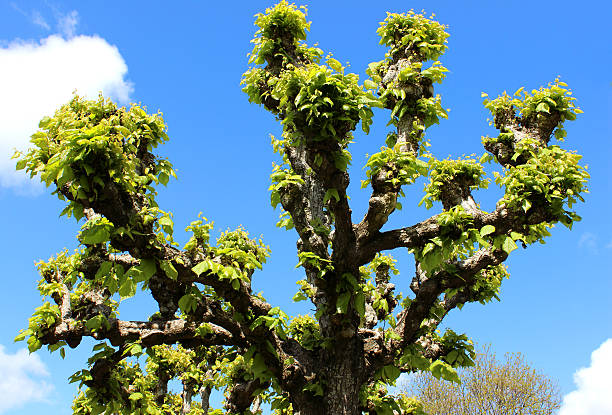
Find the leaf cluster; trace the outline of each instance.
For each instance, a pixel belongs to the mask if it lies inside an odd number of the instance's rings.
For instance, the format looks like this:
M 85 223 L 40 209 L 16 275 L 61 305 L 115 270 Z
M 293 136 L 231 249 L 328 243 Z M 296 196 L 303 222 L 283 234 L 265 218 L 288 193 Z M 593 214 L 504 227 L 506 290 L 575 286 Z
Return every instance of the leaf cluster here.
M 322 53 L 318 49 L 305 47 L 301 41 L 306 40 L 306 33 L 310 28 L 310 23 L 306 19 L 307 8 L 303 5 L 299 8 L 283 0 L 274 6 L 266 9 L 265 13 L 257 13 L 255 23 L 258 28 L 252 41 L 255 45 L 248 63 L 259 65 L 281 58 L 286 62 L 294 57 L 295 53 L 302 55 L 310 61 L 318 61 Z
M 500 96 L 494 99 L 489 99 L 486 93 L 481 93 L 484 98 L 483 104 L 492 114 L 497 123 L 504 119 L 517 117 L 521 117 L 521 123 L 526 124 L 533 120 L 540 121 L 554 114 L 558 115 L 558 123 L 554 132 L 555 138 L 562 141 L 567 134 L 562 125 L 565 120 L 574 121 L 577 115 L 584 111 L 575 106 L 575 99 L 565 83 L 556 78 L 553 83 L 549 83 L 547 87 L 541 87 L 530 92 L 526 91 L 521 87 L 511 96 L 505 92 Z M 490 141 L 508 140 L 510 131 L 503 131 L 497 139 L 486 138 Z
M 309 315 L 298 315 L 291 320 L 288 330 L 288 334 L 293 338 L 299 342 L 302 346 L 308 350 L 314 350 L 322 345 L 323 340 L 318 321 Z
M 352 73 L 344 74 L 343 68 L 333 59 L 328 59 L 328 66 L 315 64 L 299 67 L 292 67 L 282 72 L 278 80 L 274 79 L 271 97 L 279 102 L 278 107 L 283 116 L 281 122 L 288 133 L 292 136 L 299 131 L 297 138 L 303 134 L 307 139 L 318 141 L 329 139 L 334 139 L 344 146 L 351 140 L 347 133 L 355 129 L 358 122 L 362 121 L 362 129 L 367 133 L 373 117 L 372 106 L 379 106 L 379 101 L 369 92 L 364 90 L 358 83 L 358 76 Z
M 367 169 L 366 172 L 367 179 L 361 182 L 361 187 L 364 188 L 371 183 L 373 178 L 377 176 L 382 170 L 386 176 L 385 181 L 395 187 L 411 184 L 419 177 L 427 174 L 427 163 L 419 159 L 412 153 L 402 151 L 397 144 L 393 148 L 387 147 L 381 147 L 381 151 L 372 155 L 366 164 Z
M 436 60 L 445 52 L 448 34 L 445 30 L 446 26 L 427 18 L 424 13 L 416 13 L 412 10 L 407 13 L 398 14 L 396 13 L 387 13 L 387 17 L 380 25 L 376 33 L 381 37 L 380 44 L 390 47 L 388 55 L 393 56 L 399 55 L 407 57 L 414 54 L 419 61 Z
M 94 201 L 104 201 L 107 197 L 106 192 L 109 183 L 113 183 L 125 192 L 143 194 L 151 206 L 156 206 L 154 200 L 156 192 L 151 184 L 158 183 L 167 184 L 170 176 L 176 176 L 168 160 L 153 159 L 143 162 L 142 155 L 167 140 L 166 127 L 160 114 L 148 115 L 139 105 L 134 105 L 129 109 L 119 108 L 109 100 L 100 97 L 97 101 L 87 101 L 75 95 L 69 103 L 63 106 L 51 117 L 44 117 L 39 124 L 40 131 L 32 135 L 32 148 L 25 154 L 17 153 L 17 169 L 24 169 L 32 176 L 39 174 L 41 179 L 48 187 L 52 182 L 57 185 L 56 195 L 63 200 L 65 194 L 71 194 L 71 199 L 62 214 L 74 215 L 77 220 L 83 216 L 83 207 Z
M 424 189 L 425 195 L 418 205 L 424 204 L 428 209 L 432 207 L 434 201 L 441 201 L 449 190 L 449 186 L 457 186 L 462 190 L 474 190 L 488 187 L 488 181 L 485 177 L 484 169 L 482 165 L 470 157 L 465 157 L 467 158 L 454 160 L 450 159 L 438 160 L 431 158 L 428 166 L 430 182 L 426 184 Z
M 554 220 L 560 222 L 569 227 L 575 221 L 580 220 L 579 216 L 566 208 L 571 208 L 578 200 L 584 201 L 582 194 L 588 191 L 586 185 L 589 175 L 584 167 L 577 164 L 582 157 L 574 152 L 566 151 L 557 146 L 550 146 L 538 150 L 526 163 L 506 170 L 504 175 L 496 174 L 496 183 L 505 188 L 505 197 L 501 200 L 510 207 L 522 209 L 527 213 L 533 206 L 544 207 Z

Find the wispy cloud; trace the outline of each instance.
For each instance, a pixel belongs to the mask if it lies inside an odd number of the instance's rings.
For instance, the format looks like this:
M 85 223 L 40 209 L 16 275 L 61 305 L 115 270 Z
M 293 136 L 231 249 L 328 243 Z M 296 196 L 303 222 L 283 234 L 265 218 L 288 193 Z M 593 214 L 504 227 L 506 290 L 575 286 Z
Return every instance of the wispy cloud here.
M 584 232 L 581 236 L 578 242 L 578 247 L 587 250 L 592 253 L 597 254 L 599 251 L 599 244 L 597 235 L 591 232 Z
M 32 22 L 36 25 L 41 27 L 47 30 L 51 29 L 50 25 L 48 24 L 40 12 L 36 10 L 32 11 L 31 16 Z
M 21 407 L 30 402 L 41 401 L 45 401 L 54 387 L 42 378 L 46 378 L 50 375 L 44 364 L 40 359 L 38 355 L 30 354 L 24 349 L 20 350 L 14 354 L 9 354 L 4 351 L 4 346 L 0 344 L 0 389 L 0 414 L 12 409 Z
M 608 339 L 597 349 L 591 354 L 591 363 L 589 367 L 579 369 L 574 375 L 574 379 L 577 389 L 564 396 L 563 403 L 559 415 L 593 415 L 612 414 L 612 395 L 610 392 L 610 373 L 612 373 L 612 339 Z
M 20 8 L 15 2 L 9 3 L 13 9 L 28 19 L 32 23 L 46 30 L 50 30 L 51 28 L 50 26 L 40 12 L 41 11 L 35 10 L 28 12 Z
M 59 15 L 57 24 L 59 32 L 63 34 L 65 37 L 70 38 L 74 36 L 76 32 L 76 28 L 78 24 L 78 12 L 74 10 L 64 15 Z
M 127 103 L 132 89 L 132 84 L 126 79 L 128 67 L 116 46 L 97 36 L 74 35 L 78 20 L 78 13 L 74 11 L 65 15 L 57 24 L 62 33 L 51 35 L 39 41 L 27 41 L 15 40 L 5 45 L 0 46 L 0 89 L 2 96 L 0 103 L 0 186 L 11 187 L 28 192 L 35 188 L 27 183 L 33 183 L 21 172 L 15 172 L 15 161 L 10 159 L 13 153 L 13 149 L 24 150 L 29 146 L 29 138 L 36 130 L 40 119 L 46 115 L 52 115 L 57 108 L 68 101 L 75 89 L 79 95 L 96 98 L 99 92 L 123 103 Z

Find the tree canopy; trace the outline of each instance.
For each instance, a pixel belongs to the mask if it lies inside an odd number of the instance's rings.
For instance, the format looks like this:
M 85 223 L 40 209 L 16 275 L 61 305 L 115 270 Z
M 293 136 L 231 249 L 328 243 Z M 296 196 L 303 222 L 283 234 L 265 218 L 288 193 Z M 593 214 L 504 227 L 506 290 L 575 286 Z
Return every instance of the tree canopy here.
M 74 413 L 196 414 L 208 412 L 208 397 L 212 389 L 225 390 L 225 414 L 255 413 L 264 401 L 280 414 L 370 414 L 419 413 L 417 401 L 388 395 L 387 388 L 402 374 L 424 369 L 438 378 L 459 381 L 455 368 L 473 365 L 474 349 L 466 335 L 436 329 L 448 312 L 470 302 L 486 303 L 498 297 L 500 286 L 508 274 L 503 263 L 516 248 L 543 241 L 557 222 L 569 227 L 580 218 L 572 209 L 586 191 L 587 173 L 579 164 L 580 156 L 549 141 L 565 139 L 564 123 L 580 113 L 567 86 L 557 78 L 546 87 L 483 100 L 499 135 L 482 139 L 486 152 L 481 158 L 437 159 L 428 150 L 427 129 L 448 115 L 433 87 L 444 80 L 447 70 L 439 60 L 446 50 L 447 28 L 421 12 L 389 13 L 377 31 L 387 55 L 368 66 L 365 82 L 317 47 L 308 46 L 306 9 L 283 1 L 256 16 L 254 46 L 241 84 L 250 101 L 273 113 L 282 126 L 282 137 L 272 139 L 278 162 L 271 173 L 271 205 L 282 209 L 278 225 L 297 232 L 297 262 L 305 273 L 294 301 L 311 301 L 315 315 L 290 317 L 250 288 L 257 270 L 261 273 L 270 251 L 261 239 L 252 239 L 244 228 L 224 232 L 214 243 L 210 241 L 211 222 L 201 215 L 185 229 L 192 236 L 182 248 L 175 242 L 172 215 L 156 203 L 157 187 L 176 177 L 171 162 L 156 155 L 155 149 L 169 139 L 161 114 L 148 114 L 142 106 L 120 107 L 102 97 L 92 102 L 76 96 L 51 117 L 45 117 L 32 137 L 32 148 L 18 157 L 17 168 L 39 177 L 67 207 L 61 213 L 82 222 L 77 252 L 64 251 L 38 264 L 43 301 L 17 339 L 26 340 L 32 353 L 44 346 L 65 356 L 65 347 L 77 347 L 85 336 L 98 340 L 87 368 L 71 376 L 82 388 L 74 403 Z M 347 192 L 353 132 L 358 126 L 368 134 L 375 110 L 387 110 L 389 131 L 380 150 L 368 159 L 363 187 L 372 191 L 365 217 L 354 221 Z M 391 214 L 401 208 L 402 189 L 422 178 L 427 179 L 420 205 L 439 211 L 428 219 L 396 229 L 383 230 Z M 121 320 L 117 312 L 122 300 L 136 295 L 138 287 L 150 293 L 160 311 L 139 321 Z M 490 185 L 482 163 L 498 163 L 503 170 L 493 177 L 504 193 L 492 212 L 483 211 L 471 193 Z M 399 276 L 394 259 L 386 252 L 406 248 L 415 258 L 415 274 L 410 277 Z M 398 293 L 390 278 L 410 278 L 411 293 Z M 184 390 L 175 394 L 167 384 L 179 378 Z
M 507 354 L 500 362 L 488 346 L 479 350 L 474 361 L 474 366 L 459 369 L 460 384 L 437 379 L 427 372 L 420 372 L 414 375 L 404 388 L 407 394 L 416 396 L 425 412 L 430 415 L 551 415 L 557 413 L 562 401 L 559 388 L 554 381 L 528 364 L 520 353 Z

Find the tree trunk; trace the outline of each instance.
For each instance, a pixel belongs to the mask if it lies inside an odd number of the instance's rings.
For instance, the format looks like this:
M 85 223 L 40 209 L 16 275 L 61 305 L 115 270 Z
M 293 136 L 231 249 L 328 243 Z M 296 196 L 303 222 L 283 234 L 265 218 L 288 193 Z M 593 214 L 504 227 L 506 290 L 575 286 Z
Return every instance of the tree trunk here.
M 156 402 L 161 405 L 163 403 L 167 393 L 169 378 L 168 373 L 160 368 L 160 369 L 156 371 L 157 379 L 154 389 L 154 394 Z
M 329 362 L 327 368 L 327 386 L 325 390 L 325 413 L 339 415 L 361 415 L 359 397 L 361 382 L 360 378 L 363 372 L 363 349 L 357 337 L 349 339 L 345 344 L 337 344 Z
M 212 390 L 210 386 L 203 386 L 200 390 L 201 399 L 202 403 L 202 410 L 204 414 L 208 414 L 209 408 L 209 401 L 211 393 L 211 389 Z
M 323 401 L 313 402 L 312 398 L 302 397 L 298 398 L 294 395 L 293 403 L 294 415 L 361 415 L 359 395 L 364 371 L 363 352 L 362 344 L 358 338 L 352 338 L 342 342 L 338 342 L 325 360 L 326 364 L 324 374 L 325 380 Z
M 182 400 L 181 415 L 184 415 L 191 411 L 191 404 L 193 393 L 193 388 L 190 384 L 186 383 L 183 383 L 183 391 L 181 395 Z

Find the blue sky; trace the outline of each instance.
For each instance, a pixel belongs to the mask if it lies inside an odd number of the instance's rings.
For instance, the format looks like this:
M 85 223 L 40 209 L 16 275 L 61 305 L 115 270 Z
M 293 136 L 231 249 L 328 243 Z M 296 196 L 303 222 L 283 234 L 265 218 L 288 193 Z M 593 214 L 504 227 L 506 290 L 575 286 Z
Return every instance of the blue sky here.
M 254 15 L 273 3 L 265 1 L 211 2 L 90 2 L 38 0 L 25 2 L 0 1 L 0 212 L 5 237 L 1 240 L 3 300 L 0 304 L 0 371 L 11 375 L 0 380 L 0 395 L 14 397 L 0 404 L 0 414 L 68 413 L 75 387 L 67 383 L 68 376 L 83 367 L 91 344 L 69 351 L 65 361 L 43 350 L 31 358 L 19 352 L 25 345 L 12 340 L 41 301 L 35 288 L 38 277 L 33 263 L 65 248 L 75 249 L 78 226 L 72 219 L 58 218 L 63 205 L 45 189 L 11 172 L 10 149 L 24 148 L 39 119 L 69 99 L 74 88 L 92 97 L 100 90 L 122 102 L 142 102 L 151 111 L 163 111 L 171 141 L 158 151 L 173 162 L 179 178 L 160 190 L 159 206 L 174 213 L 175 230 L 183 228 L 201 212 L 215 223 L 216 232 L 242 225 L 254 236 L 263 235 L 273 254 L 265 269 L 254 277 L 254 288 L 290 314 L 309 312 L 307 304 L 290 302 L 301 274 L 296 270 L 295 233 L 274 228 L 279 212 L 270 208 L 268 186 L 273 156 L 268 134 L 279 135 L 281 129 L 270 114 L 248 102 L 239 85 L 251 46 Z M 567 125 L 568 137 L 562 146 L 582 153 L 591 175 L 590 193 L 577 209 L 583 220 L 571 230 L 556 228 L 546 244 L 515 251 L 507 262 L 512 278 L 504 283 L 500 303 L 469 305 L 447 318 L 445 325 L 466 333 L 478 343 L 490 343 L 496 353 L 522 352 L 533 365 L 558 380 L 564 394 L 589 387 L 574 385 L 573 376 L 580 367 L 591 367 L 593 376 L 602 376 L 598 365 L 612 365 L 612 347 L 600 347 L 612 334 L 611 282 L 608 258 L 612 253 L 611 188 L 610 182 L 612 62 L 609 23 L 612 7 L 604 1 L 480 2 L 432 1 L 338 2 L 308 1 L 311 32 L 308 39 L 365 78 L 367 63 L 383 59 L 384 51 L 375 32 L 386 11 L 425 10 L 450 27 L 449 50 L 440 60 L 451 70 L 444 84 L 436 88 L 450 117 L 427 131 L 437 158 L 484 152 L 479 137 L 493 133 L 481 102 L 481 90 L 492 96 L 524 86 L 529 90 L 551 82 L 558 75 L 571 87 L 584 114 Z M 370 134 L 355 133 L 350 192 L 354 221 L 362 218 L 370 191 L 359 189 L 367 153 L 373 154 L 384 142 L 388 114 L 377 111 Z M 428 211 L 416 207 L 422 192 L 422 183 L 407 189 L 402 212 L 395 213 L 387 228 L 409 226 L 439 211 L 439 205 Z M 122 318 L 145 319 L 153 305 L 144 295 L 124 302 Z M 406 292 L 414 264 L 405 252 L 396 252 L 402 274 L 394 282 Z M 494 186 L 476 195 L 483 208 L 491 210 L 500 192 Z M 176 231 L 175 238 L 184 243 L 186 236 Z

